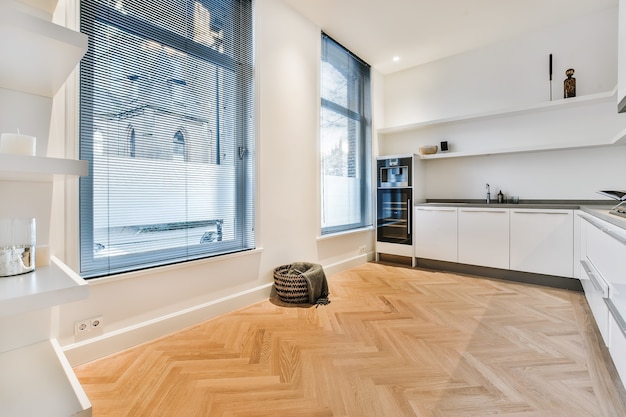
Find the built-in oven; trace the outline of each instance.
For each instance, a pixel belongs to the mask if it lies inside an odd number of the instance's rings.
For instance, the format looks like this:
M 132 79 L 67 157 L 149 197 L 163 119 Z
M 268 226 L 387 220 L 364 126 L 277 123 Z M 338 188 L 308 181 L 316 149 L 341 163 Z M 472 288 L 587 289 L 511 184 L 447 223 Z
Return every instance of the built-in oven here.
M 412 245 L 411 222 L 411 214 L 412 188 L 378 188 L 377 193 L 377 241 L 406 245 Z
M 411 203 L 412 199 L 413 155 L 400 155 L 381 157 L 377 158 L 377 241 L 403 245 L 412 245 L 411 222 L 412 208 Z
M 399 260 L 399 257 L 411 259 L 411 264 L 415 267 L 415 258 L 413 254 L 412 218 L 413 210 L 412 202 L 415 197 L 413 185 L 418 161 L 414 154 L 382 156 L 377 158 L 377 205 L 376 216 L 377 220 L 376 239 L 376 260 L 381 259 L 380 255 L 388 256 L 387 259 L 392 261 Z

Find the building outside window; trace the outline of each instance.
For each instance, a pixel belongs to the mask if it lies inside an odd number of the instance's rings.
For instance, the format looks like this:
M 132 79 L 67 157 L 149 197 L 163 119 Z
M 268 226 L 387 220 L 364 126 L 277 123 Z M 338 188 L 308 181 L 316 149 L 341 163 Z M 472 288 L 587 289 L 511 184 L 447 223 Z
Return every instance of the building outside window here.
M 173 140 L 173 158 L 181 161 L 185 161 L 186 157 L 185 138 L 182 132 L 179 129 L 175 134 Z
M 321 225 L 322 235 L 372 226 L 371 193 L 371 114 L 370 91 L 370 67 L 357 57 L 325 34 L 322 35 L 321 90 L 321 128 L 320 132 L 321 176 Z
M 136 136 L 135 131 L 130 125 L 128 129 L 129 133 L 128 137 L 129 143 L 129 157 L 134 158 L 136 155 L 136 145 L 135 147 L 136 141 Z
M 254 165 L 253 52 L 251 0 L 81 0 L 81 30 L 90 37 L 89 49 L 81 65 L 80 157 L 90 161 L 90 175 L 80 179 L 80 230 L 81 274 L 88 278 L 245 250 L 254 248 Z

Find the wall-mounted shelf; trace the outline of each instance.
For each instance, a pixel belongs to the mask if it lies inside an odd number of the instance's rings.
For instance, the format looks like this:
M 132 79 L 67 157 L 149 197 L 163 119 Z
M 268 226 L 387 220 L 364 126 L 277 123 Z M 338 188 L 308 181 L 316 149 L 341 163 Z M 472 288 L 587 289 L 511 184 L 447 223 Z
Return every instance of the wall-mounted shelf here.
M 87 282 L 56 258 L 51 256 L 50 266 L 36 268 L 32 273 L 0 278 L 0 318 L 54 306 L 84 299 L 88 297 L 89 289 Z
M 3 58 L 0 62 L 0 88 L 4 88 L 47 97 L 53 97 L 65 82 L 67 78 L 75 68 L 86 51 L 88 46 L 88 39 L 86 35 L 55 24 L 24 12 L 14 2 L 0 2 L 0 38 L 4 41 L 0 42 L 0 54 Z M 56 3 L 37 1 L 49 9 L 48 3 Z
M 469 121 L 486 120 L 492 118 L 518 115 L 564 109 L 582 105 L 593 104 L 615 100 L 616 91 L 614 88 L 612 91 L 593 94 L 573 98 L 556 100 L 529 105 L 496 110 L 488 112 L 463 115 L 454 117 L 426 121 L 379 129 L 378 133 L 382 135 L 396 133 L 408 132 L 430 127 Z
M 84 176 L 88 175 L 88 161 L 34 156 L 6 154 L 0 154 L 0 181 L 17 181 L 48 182 L 52 181 L 55 175 L 78 176 Z
M 0 368 L 2 372 L 0 376 L 0 415 L 6 416 L 88 417 L 92 415 L 92 407 L 86 395 L 68 362 L 55 339 L 51 339 L 6 352 L 0 353 Z
M 0 416 L 88 417 L 92 415 L 90 403 L 54 337 L 54 306 L 86 299 L 89 294 L 89 286 L 84 280 L 57 258 L 52 257 L 48 266 L 40 266 L 30 273 L 9 277 L 0 277 L 0 351 Z M 75 69 L 88 48 L 88 39 L 86 35 L 53 23 L 52 16 L 58 0 L 0 0 L 0 101 L 4 111 L 0 121 L 6 128 L 25 127 L 44 141 L 38 149 L 45 156 L 52 108 L 52 99 Z M 10 216 L 21 214 L 24 208 L 33 209 L 44 230 L 44 245 L 50 226 L 52 201 L 42 201 L 51 197 L 57 176 L 80 177 L 88 174 L 89 162 L 39 156 L 0 154 L 0 190 L 20 190 L 10 195 L 2 195 L 2 210 Z
M 626 145 L 626 130 L 623 130 L 605 143 L 601 143 L 587 144 L 583 143 L 551 144 L 541 146 L 536 144 L 532 146 L 494 149 L 487 149 L 459 152 L 443 152 L 427 155 L 419 155 L 420 159 L 440 159 L 492 155 L 518 153 L 538 152 L 542 151 L 580 149 L 591 148 L 597 148 L 612 145 Z

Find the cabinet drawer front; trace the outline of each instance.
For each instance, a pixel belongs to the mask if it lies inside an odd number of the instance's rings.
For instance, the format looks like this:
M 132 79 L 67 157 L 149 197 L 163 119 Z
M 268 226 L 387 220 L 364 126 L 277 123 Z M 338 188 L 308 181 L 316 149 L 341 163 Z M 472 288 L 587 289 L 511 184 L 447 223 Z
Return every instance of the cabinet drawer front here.
M 601 279 L 596 277 L 592 267 L 584 261 L 582 261 L 582 273 L 581 282 L 585 295 L 587 301 L 605 345 L 608 347 L 609 343 L 609 311 L 605 299 L 608 294 L 608 286 Z
M 509 269 L 509 213 L 508 209 L 474 208 L 459 209 L 458 218 L 458 258 L 460 263 L 505 269 Z
M 609 329 L 610 335 L 609 352 L 617 370 L 623 383 L 626 383 L 626 323 L 624 323 L 624 318 L 611 313 L 609 316 Z
M 626 235 L 625 231 L 607 223 L 595 219 L 593 223 L 588 221 L 585 225 L 586 229 L 586 254 L 587 258 L 603 279 L 608 283 L 609 287 L 610 298 L 619 311 L 626 313 L 626 273 L 624 270 L 624 259 L 626 259 L 626 239 L 622 240 Z
M 588 258 L 605 278 L 610 282 L 612 277 L 618 277 L 622 269 L 620 265 L 620 259 L 626 259 L 626 246 L 615 239 L 604 231 L 593 225 L 587 230 L 587 248 L 586 252 Z
M 457 253 L 457 209 L 453 207 L 416 207 L 414 217 L 414 257 L 432 259 L 451 262 L 457 262 L 458 258 Z
M 567 277 L 573 277 L 573 236 L 574 230 L 572 210 L 551 210 L 515 209 L 511 211 L 510 226 L 511 230 L 510 257 L 510 267 L 514 270 Z

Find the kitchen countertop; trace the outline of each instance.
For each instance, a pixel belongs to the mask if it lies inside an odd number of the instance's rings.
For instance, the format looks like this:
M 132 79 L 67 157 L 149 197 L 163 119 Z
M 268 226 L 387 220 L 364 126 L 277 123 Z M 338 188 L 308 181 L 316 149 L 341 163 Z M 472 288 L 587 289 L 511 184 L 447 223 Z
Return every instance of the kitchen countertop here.
M 626 217 L 619 216 L 609 213 L 609 210 L 614 206 L 605 206 L 601 207 L 595 206 L 581 206 L 580 210 L 584 212 L 607 222 L 614 225 L 626 230 Z
M 423 206 L 446 207 L 465 207 L 488 208 L 509 208 L 532 209 L 564 209 L 579 210 L 617 226 L 626 230 L 626 217 L 622 217 L 615 215 L 609 213 L 609 210 L 617 204 L 612 201 L 600 200 L 584 200 L 580 201 L 568 200 L 522 200 L 517 204 L 501 203 L 493 202 L 488 204 L 483 200 L 428 200 L 425 202 L 415 204 L 415 207 Z

